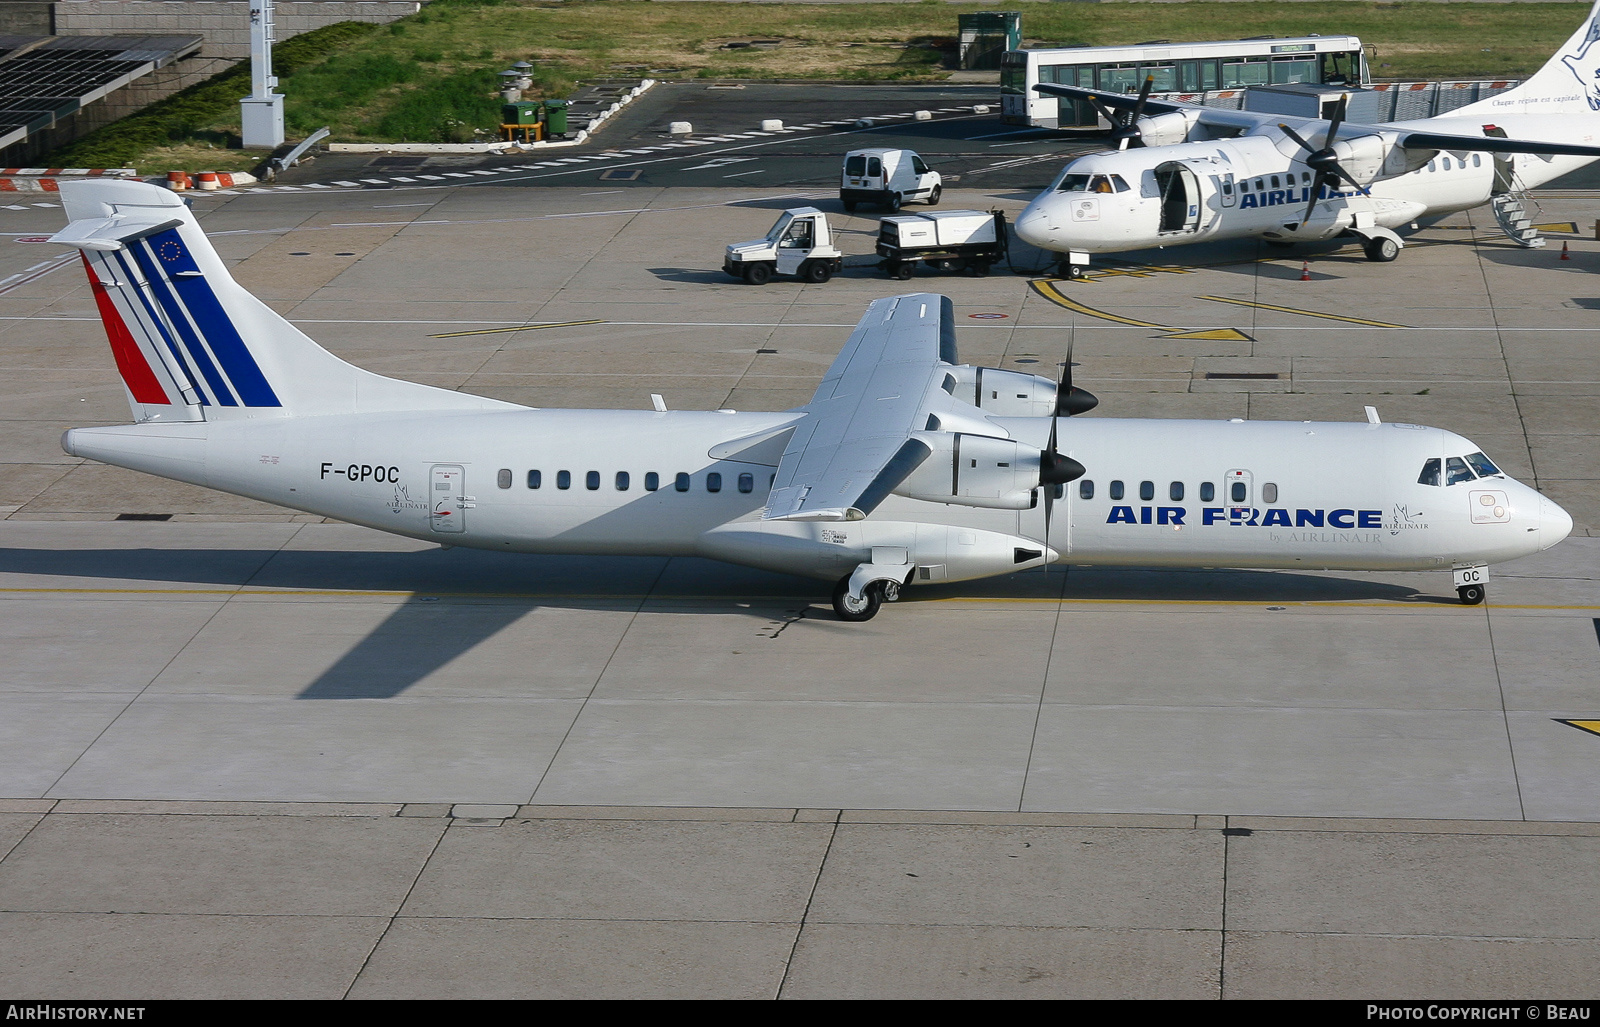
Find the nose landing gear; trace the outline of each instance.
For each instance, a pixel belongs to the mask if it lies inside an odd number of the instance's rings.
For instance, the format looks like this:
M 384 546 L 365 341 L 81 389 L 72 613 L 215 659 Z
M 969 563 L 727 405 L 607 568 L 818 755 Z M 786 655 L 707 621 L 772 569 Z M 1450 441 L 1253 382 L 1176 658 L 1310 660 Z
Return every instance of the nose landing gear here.
M 1484 602 L 1486 595 L 1486 585 L 1488 577 L 1488 567 L 1480 566 L 1457 567 L 1453 569 L 1454 581 L 1461 603 L 1465 605 L 1478 605 Z

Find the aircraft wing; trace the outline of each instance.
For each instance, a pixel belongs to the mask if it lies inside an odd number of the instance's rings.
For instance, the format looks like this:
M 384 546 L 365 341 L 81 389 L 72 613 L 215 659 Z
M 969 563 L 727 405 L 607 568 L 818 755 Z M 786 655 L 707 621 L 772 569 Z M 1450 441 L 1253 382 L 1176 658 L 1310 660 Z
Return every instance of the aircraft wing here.
M 1143 114 L 1157 114 L 1184 111 L 1199 111 L 1200 123 L 1212 126 L 1235 128 L 1248 131 L 1272 120 L 1283 120 L 1280 116 L 1209 107 L 1184 101 L 1154 100 L 1146 99 Z M 1131 111 L 1138 106 L 1138 95 L 1103 91 L 1087 88 L 1049 83 L 1037 83 L 1033 87 L 1038 93 L 1074 99 L 1097 101 L 1106 107 Z
M 1419 132 L 1406 132 L 1399 137 L 1399 145 L 1404 148 L 1463 152 L 1517 153 L 1600 157 L 1600 147 L 1554 142 L 1523 140 L 1494 136 L 1461 136 Z
M 930 447 L 912 435 L 925 428 L 930 395 L 941 391 L 941 365 L 956 363 L 952 303 L 938 294 L 919 293 L 874 300 L 818 387 L 781 458 L 763 519 L 833 521 L 862 520 L 932 453 Z

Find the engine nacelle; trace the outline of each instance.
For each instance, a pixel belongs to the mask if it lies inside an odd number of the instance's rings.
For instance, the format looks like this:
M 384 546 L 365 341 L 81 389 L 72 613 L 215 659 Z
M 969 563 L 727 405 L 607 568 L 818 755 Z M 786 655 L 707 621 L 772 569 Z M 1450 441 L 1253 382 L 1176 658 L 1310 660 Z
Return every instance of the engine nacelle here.
M 946 390 L 953 396 L 996 416 L 1038 417 L 1052 415 L 1056 411 L 1057 383 L 1052 379 L 1020 372 L 970 365 L 961 365 L 946 369 Z
M 1336 141 L 1333 148 L 1337 161 L 1353 178 L 1365 185 L 1374 181 L 1382 171 L 1390 146 L 1388 141 L 1378 134 L 1370 134 Z
M 1029 509 L 1037 501 L 1034 491 L 1040 484 L 1041 451 L 1013 440 L 951 432 L 916 433 L 934 451 L 893 491 L 898 495 L 921 500 L 957 505 L 1003 509 Z
M 1192 130 L 1199 120 L 1200 112 L 1184 110 L 1144 116 L 1138 119 L 1137 126 L 1144 146 L 1158 146 L 1171 145 L 1189 141 Z

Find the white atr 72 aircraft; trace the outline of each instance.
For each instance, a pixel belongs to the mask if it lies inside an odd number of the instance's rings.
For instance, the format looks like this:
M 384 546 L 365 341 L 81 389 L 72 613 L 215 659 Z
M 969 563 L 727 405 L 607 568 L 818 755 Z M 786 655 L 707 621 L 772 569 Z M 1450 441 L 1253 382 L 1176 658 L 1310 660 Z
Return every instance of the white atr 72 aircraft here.
M 1482 602 L 1488 564 L 1538 552 L 1567 537 L 1573 522 L 1557 505 L 1499 471 L 1470 441 L 1444 430 L 1399 424 L 1094 419 L 1057 422 L 1096 403 L 1064 381 L 957 363 L 952 303 L 931 293 L 874 301 L 806 406 L 785 412 L 535 409 L 375 375 L 337 359 L 236 283 L 179 195 L 138 182 L 63 183 L 60 193 L 71 222 L 51 240 L 79 248 L 136 423 L 66 431 L 62 447 L 75 455 L 437 543 L 511 552 L 700 556 L 836 582 L 833 605 L 843 620 L 866 620 L 905 586 L 973 579 L 1065 561 L 1075 564 L 1366 570 L 1453 569 L 1463 602 Z
M 1512 90 L 1434 118 L 1369 126 L 1343 122 L 1344 102 L 1330 121 L 1209 108 L 1168 101 L 1148 102 L 1149 79 L 1137 97 L 1064 85 L 1038 84 L 1038 92 L 1089 101 L 1113 124 L 1120 149 L 1079 157 L 1015 221 L 1018 237 L 1045 250 L 1064 254 L 1059 267 L 1068 277 L 1081 277 L 1092 255 L 1254 236 L 1285 244 L 1355 236 L 1371 261 L 1393 261 L 1403 243 L 1394 228 L 1484 204 L 1494 197 L 1537 186 L 1600 158 L 1600 15 L 1598 2 L 1587 21 L 1535 75 Z

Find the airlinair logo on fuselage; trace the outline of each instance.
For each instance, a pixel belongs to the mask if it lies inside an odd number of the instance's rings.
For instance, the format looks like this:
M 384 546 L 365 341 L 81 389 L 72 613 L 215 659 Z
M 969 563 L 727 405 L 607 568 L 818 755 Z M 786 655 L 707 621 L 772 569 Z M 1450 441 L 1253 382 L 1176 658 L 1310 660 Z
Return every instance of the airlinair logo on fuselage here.
M 1310 198 L 1310 187 L 1279 189 L 1245 193 L 1240 197 L 1239 208 L 1244 209 L 1284 205 L 1297 205 L 1306 203 Z M 1334 190 L 1324 186 L 1320 191 L 1319 200 L 1355 196 L 1355 192 Z
M 1589 22 L 1587 31 L 1574 52 L 1563 54 L 1560 59 L 1578 81 L 1583 91 L 1583 95 L 1591 109 L 1600 111 L 1600 49 L 1595 49 L 1595 44 L 1600 41 L 1600 19 Z

